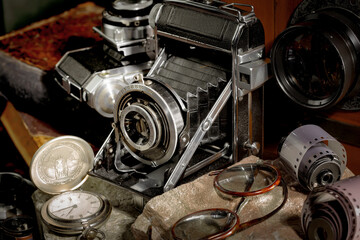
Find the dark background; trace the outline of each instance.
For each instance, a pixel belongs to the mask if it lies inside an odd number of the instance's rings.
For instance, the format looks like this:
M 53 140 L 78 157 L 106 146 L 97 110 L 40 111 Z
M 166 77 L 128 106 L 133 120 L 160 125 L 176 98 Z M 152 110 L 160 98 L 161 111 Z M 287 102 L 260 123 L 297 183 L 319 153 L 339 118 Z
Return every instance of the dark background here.
M 45 19 L 50 17 L 61 13 L 81 3 L 86 2 L 85 0 L 0 0 L 0 35 L 3 35 L 12 31 L 19 29 L 39 20 Z M 97 0 L 91 2 L 93 2 L 100 6 L 104 6 L 108 4 L 113 1 L 106 0 L 103 1 Z

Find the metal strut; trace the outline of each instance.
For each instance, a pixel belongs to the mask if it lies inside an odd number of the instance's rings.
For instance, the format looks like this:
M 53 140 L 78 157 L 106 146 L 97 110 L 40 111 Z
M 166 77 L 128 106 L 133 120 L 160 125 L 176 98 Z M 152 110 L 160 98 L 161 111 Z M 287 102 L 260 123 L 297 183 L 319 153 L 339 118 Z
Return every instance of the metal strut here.
M 200 125 L 195 133 L 186 149 L 178 162 L 166 183 L 164 187 L 164 192 L 168 191 L 174 188 L 183 174 L 200 143 L 206 133 L 210 128 L 218 115 L 226 104 L 232 93 L 232 80 L 230 80 L 213 106 L 210 111 Z

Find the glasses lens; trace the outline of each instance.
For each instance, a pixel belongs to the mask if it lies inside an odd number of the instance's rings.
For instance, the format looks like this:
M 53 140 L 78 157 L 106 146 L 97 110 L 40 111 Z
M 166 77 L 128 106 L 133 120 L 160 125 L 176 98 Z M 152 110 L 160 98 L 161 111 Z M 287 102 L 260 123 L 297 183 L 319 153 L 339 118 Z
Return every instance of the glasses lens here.
M 243 164 L 225 170 L 220 173 L 215 179 L 214 183 L 216 188 L 221 192 L 227 194 L 241 196 L 248 196 L 255 195 L 266 192 L 272 189 L 280 183 L 280 175 L 277 170 L 273 167 L 269 165 L 261 164 Z
M 213 239 L 217 237 L 216 239 L 221 239 L 221 235 L 226 236 L 234 231 L 239 222 L 238 216 L 233 212 L 229 210 L 225 209 L 208 209 L 191 214 L 186 216 L 178 221 L 174 226 L 172 230 L 172 233 L 175 239 Z

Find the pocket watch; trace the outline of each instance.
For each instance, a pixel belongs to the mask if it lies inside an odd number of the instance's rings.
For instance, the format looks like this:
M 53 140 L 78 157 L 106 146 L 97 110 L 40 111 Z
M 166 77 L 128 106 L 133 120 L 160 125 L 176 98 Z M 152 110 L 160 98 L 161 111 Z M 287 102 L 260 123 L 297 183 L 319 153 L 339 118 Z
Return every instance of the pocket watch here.
M 88 178 L 88 172 L 92 170 L 94 157 L 93 151 L 90 145 L 81 138 L 73 136 L 62 136 L 53 139 L 41 146 L 34 155 L 30 167 L 30 175 L 32 180 L 37 187 L 44 192 L 51 194 L 58 194 L 48 200 L 41 208 L 41 218 L 44 224 L 53 232 L 68 235 L 72 235 L 81 234 L 79 239 L 105 239 L 105 234 L 96 228 L 105 222 L 110 215 L 112 209 L 110 203 L 103 195 L 92 192 L 77 190 Z

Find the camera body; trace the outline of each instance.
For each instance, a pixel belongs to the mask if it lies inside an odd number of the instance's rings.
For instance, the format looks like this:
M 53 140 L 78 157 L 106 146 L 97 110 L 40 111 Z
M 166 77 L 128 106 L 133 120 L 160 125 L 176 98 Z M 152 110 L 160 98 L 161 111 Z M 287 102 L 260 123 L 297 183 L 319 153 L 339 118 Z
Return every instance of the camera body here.
M 152 29 L 148 23 L 148 15 L 154 3 L 152 0 L 140 0 L 136 1 L 114 1 L 110 7 L 106 8 L 103 12 L 101 27 L 97 26 L 93 28 L 104 40 L 92 47 L 70 51 L 65 54 L 55 66 L 56 73 L 55 78 L 59 85 L 69 93 L 73 97 L 82 102 L 86 102 L 91 107 L 104 117 L 112 118 L 115 98 L 120 89 L 134 81 L 133 76 L 139 73 L 145 74 L 151 68 L 155 56 L 154 41 L 154 34 Z
M 227 4 L 220 2 L 203 3 L 194 1 L 168 1 L 154 5 L 149 15 L 149 22 L 154 30 L 156 59 L 150 70 L 146 74 L 137 74 L 132 82 L 120 89 L 113 110 L 113 129 L 95 157 L 93 175 L 103 178 L 149 197 L 157 195 L 206 172 L 224 167 L 249 155 L 261 153 L 263 142 L 263 85 L 268 78 L 267 63 L 263 58 L 264 46 L 264 31 L 261 23 L 256 17 L 252 6 L 240 4 Z

